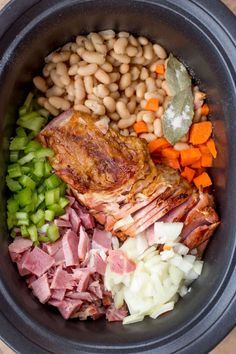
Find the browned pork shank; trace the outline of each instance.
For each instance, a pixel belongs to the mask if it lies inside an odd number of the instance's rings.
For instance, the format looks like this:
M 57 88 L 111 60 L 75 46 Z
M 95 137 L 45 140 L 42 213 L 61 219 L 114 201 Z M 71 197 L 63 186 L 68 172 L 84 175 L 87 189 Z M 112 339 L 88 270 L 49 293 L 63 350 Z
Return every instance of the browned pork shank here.
M 55 154 L 50 160 L 55 172 L 59 176 L 70 186 L 78 200 L 89 209 L 90 213 L 109 231 L 123 240 L 128 236 L 133 237 L 146 230 L 157 221 L 184 221 L 185 225 L 182 232 L 182 240 L 188 247 L 193 248 L 197 247 L 207 240 L 212 234 L 219 222 L 218 216 L 214 209 L 212 197 L 205 193 L 200 193 L 185 180 L 174 170 L 168 167 L 160 165 L 155 166 L 149 154 L 146 142 L 136 137 L 124 137 L 99 121 L 87 114 L 69 110 L 52 121 L 43 129 L 38 138 L 43 145 L 52 148 Z

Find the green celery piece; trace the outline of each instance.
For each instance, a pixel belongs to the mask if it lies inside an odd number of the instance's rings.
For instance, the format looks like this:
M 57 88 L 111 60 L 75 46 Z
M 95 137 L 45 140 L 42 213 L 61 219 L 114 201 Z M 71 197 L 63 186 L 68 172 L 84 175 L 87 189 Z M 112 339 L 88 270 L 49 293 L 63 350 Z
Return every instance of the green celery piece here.
M 37 200 L 36 207 L 37 209 L 39 205 L 44 201 L 45 197 L 43 193 L 39 193 L 37 196 Z
M 33 96 L 32 92 L 29 92 L 24 103 L 23 107 L 27 108 L 26 109 L 26 111 L 29 111 L 33 102 Z
M 55 202 L 59 202 L 60 196 L 60 188 L 56 188 L 52 190 L 54 193 L 54 198 Z
M 7 208 L 9 213 L 11 214 L 15 214 L 17 211 L 19 207 L 17 201 L 15 199 L 11 198 L 9 200 L 8 198 L 7 204 Z
M 45 189 L 45 186 L 42 182 L 41 186 L 40 184 L 37 190 L 38 193 L 42 193 Z
M 55 198 L 54 190 L 49 190 L 45 192 L 45 204 L 48 206 L 54 204 L 55 204 L 56 201 Z
M 42 227 L 45 223 L 45 217 L 44 217 L 37 223 L 37 227 L 38 229 Z
M 20 177 L 19 180 L 19 182 L 23 185 L 21 186 L 28 187 L 32 190 L 35 190 L 36 186 L 35 180 L 34 182 L 29 176 L 25 175 L 24 175 Z
M 27 137 L 27 135 L 25 129 L 21 127 L 19 127 L 16 129 L 16 133 L 18 137 Z
M 21 168 L 19 164 L 15 163 L 16 164 L 10 164 L 8 167 L 8 173 L 10 178 L 20 177 L 22 174 Z
M 25 165 L 20 167 L 22 168 L 21 169 L 22 173 L 24 173 L 25 174 L 30 172 L 31 170 L 31 168 L 29 166 Z
M 45 243 L 50 242 L 50 239 L 46 236 L 39 236 L 38 238 L 39 242 L 41 242 Z
M 21 225 L 20 230 L 21 228 L 21 236 L 24 237 L 28 237 L 29 235 L 26 225 Z
M 7 220 L 8 229 L 10 230 L 11 229 L 16 225 L 17 219 L 16 221 L 15 215 L 11 214 L 8 213 Z
M 46 148 L 42 148 L 38 150 L 35 153 L 36 158 L 41 159 L 39 158 L 52 157 L 54 156 L 54 153 L 52 149 Z
M 53 189 L 60 186 L 61 182 L 60 178 L 58 177 L 54 174 L 51 175 L 51 176 L 44 180 L 46 181 L 44 182 L 48 190 L 49 189 Z
M 21 206 L 25 206 L 31 204 L 32 202 L 32 193 L 31 189 L 27 188 L 25 188 L 18 192 L 18 193 L 16 197 L 16 199 L 19 203 Z
M 30 239 L 34 242 L 38 240 L 38 234 L 37 229 L 35 225 L 30 225 L 27 230 L 30 236 Z
M 45 161 L 44 166 L 45 176 L 50 176 L 51 174 L 52 168 L 50 164 L 49 165 L 48 161 Z
M 17 122 L 21 127 L 26 128 L 30 130 L 39 132 L 42 127 L 45 123 L 45 118 L 38 116 L 37 116 L 30 120 L 26 120 L 26 121 L 23 119 L 24 117 L 19 118 L 17 121 Z
M 47 230 L 47 235 L 50 240 L 54 242 L 55 241 L 60 237 L 58 226 L 53 223 L 51 224 L 50 224 Z
M 21 190 L 22 188 L 19 182 L 12 179 L 8 176 L 6 178 L 6 183 L 10 191 L 15 192 L 17 192 Z
M 45 220 L 48 221 L 53 221 L 55 217 L 55 214 L 53 210 L 51 210 L 47 209 L 46 211 L 45 209 Z
M 42 108 L 43 109 L 39 109 L 38 112 L 40 115 L 41 116 L 42 116 L 48 120 L 48 119 L 50 115 L 48 111 Z
M 69 203 L 69 200 L 67 198 L 63 197 L 62 196 L 59 200 L 59 205 L 62 206 L 60 207 L 64 209 Z
M 42 146 L 41 145 L 38 141 L 34 140 L 31 140 L 26 146 L 24 150 L 24 151 L 26 154 L 31 152 L 35 152 L 40 149 L 41 149 Z
M 16 217 L 19 221 L 19 219 L 26 220 L 28 219 L 28 214 L 29 213 L 25 212 L 19 211 L 21 212 L 16 212 Z
M 10 144 L 9 149 L 12 150 L 24 150 L 27 144 L 28 140 L 28 138 L 26 137 L 18 137 L 18 136 L 14 138 L 13 139 Z
M 12 150 L 11 152 L 10 150 L 10 162 L 17 162 L 19 158 L 19 150 L 17 151 Z
M 39 115 L 38 112 L 34 111 L 32 112 L 28 112 L 20 117 L 17 121 L 17 124 L 20 125 L 19 122 L 19 121 L 22 122 L 26 122 L 31 121 L 35 118 L 40 116 Z
M 34 168 L 33 173 L 37 176 L 39 177 L 43 177 L 44 175 L 44 162 L 42 161 L 36 161 L 34 165 Z
M 39 222 L 43 217 L 44 219 L 44 211 L 42 209 L 38 209 L 35 213 L 30 216 L 30 218 L 34 224 L 40 223 Z
M 51 204 L 53 205 L 50 205 L 49 204 L 48 209 L 54 211 L 55 215 L 56 216 L 60 216 L 64 214 L 64 210 L 63 207 L 62 209 L 60 205 L 56 204 Z
M 17 224 L 18 226 L 22 226 L 23 225 L 28 226 L 29 224 L 29 219 L 18 219 Z
M 28 213 L 33 212 L 34 212 L 35 208 L 32 202 L 31 204 L 29 204 L 23 207 L 21 210 Z
M 31 152 L 29 153 L 18 160 L 18 163 L 21 165 L 23 165 L 29 162 L 34 159 L 35 155 L 35 153 L 33 152 Z
M 19 115 L 22 116 L 26 114 L 27 112 L 27 110 L 25 106 L 22 106 L 19 110 Z

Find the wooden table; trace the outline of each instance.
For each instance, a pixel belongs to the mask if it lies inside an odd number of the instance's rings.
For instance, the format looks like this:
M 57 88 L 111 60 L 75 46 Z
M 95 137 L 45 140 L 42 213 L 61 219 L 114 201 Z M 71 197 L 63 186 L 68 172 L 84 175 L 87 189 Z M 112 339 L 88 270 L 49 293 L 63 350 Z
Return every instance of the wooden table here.
M 208 354 L 235 354 L 236 352 L 236 329 L 232 330 L 228 336 L 212 351 Z M 0 354 L 14 354 L 14 352 L 6 345 L 0 340 Z M 222 0 L 232 11 L 236 14 L 236 0 Z M 6 3 L 10 0 L 0 0 L 0 10 Z

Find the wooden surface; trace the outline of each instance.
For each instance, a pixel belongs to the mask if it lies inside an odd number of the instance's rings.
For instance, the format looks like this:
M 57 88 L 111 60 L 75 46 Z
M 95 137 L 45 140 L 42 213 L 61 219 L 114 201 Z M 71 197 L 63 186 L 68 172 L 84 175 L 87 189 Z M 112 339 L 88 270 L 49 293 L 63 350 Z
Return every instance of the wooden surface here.
M 235 354 L 236 352 L 236 328 L 234 328 L 226 338 L 213 350 L 208 354 Z M 14 352 L 6 345 L 0 340 L 0 354 L 13 354 Z M 236 0 L 222 0 L 232 11 L 236 14 Z M 0 10 L 6 3 L 10 0 L 0 0 Z M 213 3 L 216 0 L 212 0 Z

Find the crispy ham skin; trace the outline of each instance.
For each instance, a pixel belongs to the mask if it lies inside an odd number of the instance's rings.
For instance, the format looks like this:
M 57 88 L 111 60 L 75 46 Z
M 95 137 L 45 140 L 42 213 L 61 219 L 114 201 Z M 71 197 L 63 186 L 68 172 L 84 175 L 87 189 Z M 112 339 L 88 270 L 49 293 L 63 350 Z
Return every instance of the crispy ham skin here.
M 179 175 L 174 169 L 161 165 L 154 165 L 149 154 L 146 142 L 136 137 L 124 137 L 109 127 L 101 127 L 96 119 L 87 114 L 70 110 L 51 121 L 39 134 L 38 139 L 44 146 L 52 148 L 55 154 L 50 160 L 56 174 L 67 183 L 80 203 L 87 207 L 92 215 L 109 231 L 123 240 L 129 237 L 133 237 L 146 230 L 156 221 L 185 221 L 182 236 L 183 242 L 191 248 L 195 248 L 206 242 L 210 237 L 219 223 L 219 218 L 214 209 L 212 197 L 205 193 L 198 191 Z

